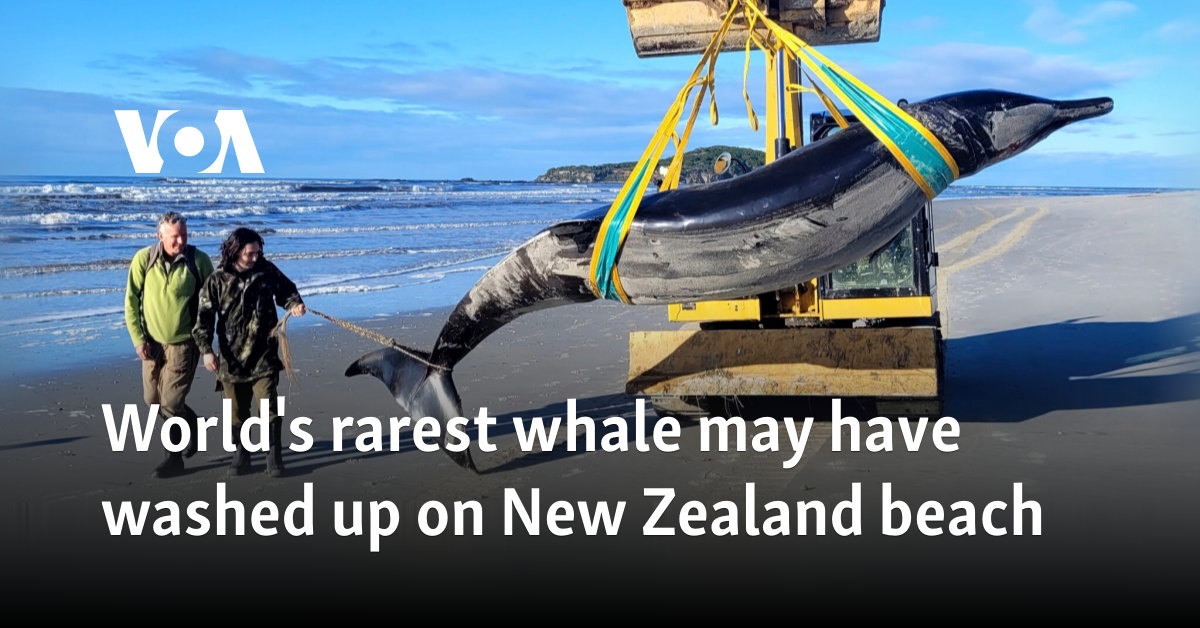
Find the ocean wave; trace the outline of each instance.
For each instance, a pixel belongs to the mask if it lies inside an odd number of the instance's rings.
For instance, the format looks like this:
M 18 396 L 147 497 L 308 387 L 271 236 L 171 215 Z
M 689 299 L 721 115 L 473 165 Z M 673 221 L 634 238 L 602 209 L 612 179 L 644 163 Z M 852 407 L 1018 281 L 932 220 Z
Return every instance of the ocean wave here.
M 406 224 L 389 224 L 354 226 L 322 227 L 300 227 L 296 228 L 284 227 L 276 228 L 274 233 L 282 235 L 307 235 L 340 234 L 403 231 L 416 231 L 434 229 L 487 229 L 531 225 L 548 225 L 552 221 L 544 220 L 530 220 L 491 221 L 457 222 L 430 222 Z
M 72 263 L 43 264 L 37 265 L 16 266 L 0 269 L 0 277 L 25 277 L 56 274 L 71 272 L 106 271 L 120 269 L 127 269 L 130 264 L 130 259 L 106 259 L 96 261 Z
M 1047 197 L 1068 196 L 1092 196 L 1154 193 L 1172 191 L 1161 188 L 1097 187 L 1047 186 L 987 186 L 951 185 L 942 193 L 941 198 L 993 198 L 1035 196 Z
M 92 288 L 72 288 L 50 289 L 37 291 L 6 293 L 0 293 L 0 300 L 35 299 L 58 297 L 66 297 L 99 294 L 124 293 L 125 285 L 119 286 Z
M 312 290 L 321 289 L 369 279 L 376 279 L 408 275 L 416 277 L 420 273 L 437 269 L 447 269 L 488 259 L 494 259 L 506 253 L 509 249 L 505 248 L 474 255 L 470 255 L 405 266 L 373 272 L 351 273 L 346 273 L 339 276 L 320 278 L 297 283 L 302 294 Z
M 401 286 L 398 284 L 385 284 L 377 285 L 355 284 L 348 285 L 330 286 L 311 288 L 305 292 L 305 296 L 312 296 L 338 294 L 345 294 L 375 292 L 394 289 Z
M 478 250 L 474 248 L 422 248 L 400 247 L 381 247 L 366 249 L 347 249 L 284 253 L 273 253 L 269 258 L 276 261 L 329 259 L 373 255 L 431 255 L 472 252 Z
M 33 316 L 17 318 L 6 318 L 0 317 L 0 327 L 16 327 L 53 322 L 120 315 L 123 317 L 124 310 L 123 306 L 115 307 L 94 308 L 81 310 L 61 311 L 49 312 Z M 7 336 L 13 333 L 26 333 L 21 331 L 8 332 Z
M 437 281 L 443 279 L 448 276 L 454 274 L 478 272 L 485 272 L 491 268 L 491 266 L 465 266 L 436 272 L 428 272 L 412 273 L 413 278 Z
M 421 210 L 451 210 L 461 213 L 463 206 L 474 205 L 462 199 L 432 198 L 400 205 L 360 203 L 343 199 L 337 202 L 297 202 L 290 200 L 239 202 L 196 202 L 192 205 L 171 207 L 187 217 L 190 225 L 205 222 L 229 222 L 253 217 L 294 216 L 380 211 L 395 212 L 386 219 L 403 221 L 405 215 Z M 92 207 L 64 207 L 26 211 L 0 210 L 0 228 L 41 227 L 78 229 L 93 226 L 105 229 L 122 227 L 143 232 L 154 225 L 168 205 L 153 205 L 132 206 L 127 204 L 118 209 L 99 209 Z M 514 224 L 532 224 L 540 221 L 520 219 L 512 220 L 457 222 L 429 222 L 415 227 L 420 228 L 454 228 Z M 524 206 L 576 205 L 581 203 L 559 199 L 509 199 L 514 203 Z M 363 225 L 359 229 L 392 228 L 409 228 L 411 224 L 397 225 Z M 481 208 L 485 211 L 504 212 L 500 206 Z M 97 233 L 95 237 L 115 237 Z
M 137 212 L 99 212 L 84 210 L 63 210 L 48 212 L 36 212 L 13 215 L 0 215 L 0 225 L 33 225 L 53 227 L 75 227 L 96 224 L 106 225 L 123 224 L 135 225 L 139 228 L 146 228 L 145 225 L 154 225 L 164 210 L 157 208 L 151 211 Z M 222 219 L 236 218 L 251 215 L 263 215 L 270 212 L 270 208 L 263 206 L 248 206 L 244 207 L 185 212 L 189 218 Z
M 381 192 L 388 191 L 388 188 L 380 185 L 368 184 L 342 183 L 302 183 L 294 187 L 294 191 L 299 192 Z
M 76 192 L 64 191 L 62 192 L 54 192 L 25 195 L 18 195 L 13 198 L 19 202 L 27 202 L 48 203 L 65 201 L 96 200 L 119 200 L 126 197 L 120 192 Z
M 331 249 L 311 251 L 272 253 L 268 258 L 274 261 L 301 261 L 373 256 L 433 255 L 438 256 L 475 253 L 479 255 L 480 249 L 476 247 L 374 247 L 376 248 Z M 131 258 L 114 258 L 86 262 L 26 265 L 0 268 L 0 277 L 13 278 L 115 270 L 126 271 L 129 267 Z M 503 246 L 489 249 L 482 255 L 491 256 L 511 248 L 508 242 L 501 242 Z M 63 288 L 61 294 L 68 294 L 72 290 L 79 290 L 73 294 L 88 294 L 87 290 L 94 290 L 100 293 L 109 289 L 83 289 Z M 54 290 L 11 294 L 54 296 Z M 18 298 L 1 294 L 0 298 Z M 124 289 L 123 282 L 119 289 Z

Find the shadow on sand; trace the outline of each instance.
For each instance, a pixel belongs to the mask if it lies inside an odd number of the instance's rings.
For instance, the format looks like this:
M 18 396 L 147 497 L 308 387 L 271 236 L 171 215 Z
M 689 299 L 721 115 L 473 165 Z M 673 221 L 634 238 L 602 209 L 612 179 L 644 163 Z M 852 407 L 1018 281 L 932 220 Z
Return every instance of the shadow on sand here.
M 1078 319 L 947 340 L 943 414 L 964 422 L 1021 422 L 1058 410 L 1121 408 L 1200 399 L 1200 313 L 1156 322 L 1093 322 Z M 808 416 L 828 421 L 832 411 L 830 399 L 786 398 L 735 399 L 726 403 L 725 416 L 738 415 L 749 420 L 763 416 Z M 601 421 L 612 416 L 635 417 L 637 396 L 616 394 L 577 399 L 576 414 Z M 514 417 L 566 417 L 566 401 L 499 417 L 492 434 L 512 434 Z M 548 452 L 530 452 L 484 472 L 500 472 L 576 455 L 560 447 Z M 873 417 L 851 400 L 844 400 L 841 413 L 864 420 Z M 645 416 L 647 433 L 659 419 L 647 403 Z
M 1120 408 L 1200 399 L 1200 313 L 1154 322 L 1091 322 L 1079 319 L 948 340 L 946 350 L 945 413 L 962 421 L 1020 422 L 1058 410 Z
M 1078 319 L 947 340 L 943 414 L 964 422 L 1021 422 L 1058 410 L 1121 408 L 1200 399 L 1200 313 L 1154 322 L 1097 322 Z M 309 452 L 285 455 L 289 476 L 308 475 L 323 467 L 417 451 L 407 430 L 395 450 L 360 452 L 355 447 L 356 433 L 344 438 L 337 452 L 330 440 L 317 441 Z M 813 417 L 819 421 L 829 421 L 832 411 L 830 399 L 781 398 L 729 399 L 715 413 L 752 420 L 759 417 Z M 622 393 L 576 399 L 576 415 L 592 417 L 598 424 L 611 417 L 625 417 L 632 431 L 639 397 Z M 549 451 L 529 451 L 494 466 L 482 455 L 480 473 L 496 473 L 578 455 L 559 445 Z M 515 418 L 567 417 L 566 399 L 540 407 L 500 416 L 488 433 L 496 438 L 515 435 Z M 216 457 L 189 463 L 188 474 L 228 465 L 229 457 Z M 842 401 L 842 414 L 864 420 L 876 416 L 849 399 Z M 644 404 L 645 431 L 651 434 L 659 418 L 649 401 Z M 3 449 L 52 446 L 72 439 L 58 439 L 6 445 Z M 263 470 L 263 453 L 252 457 L 255 473 Z M 683 430 L 697 428 L 697 422 L 683 420 Z M 597 434 L 602 437 L 610 430 L 598 425 Z

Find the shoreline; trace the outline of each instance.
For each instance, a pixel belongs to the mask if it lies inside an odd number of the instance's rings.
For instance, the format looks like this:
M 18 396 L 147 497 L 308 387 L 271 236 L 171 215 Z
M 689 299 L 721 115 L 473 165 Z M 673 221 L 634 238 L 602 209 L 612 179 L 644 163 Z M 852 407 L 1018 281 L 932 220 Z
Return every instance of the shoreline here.
M 69 334 L 60 331 L 51 335 L 69 340 L 39 340 L 31 335 L 24 346 L 14 343 L 11 348 L 26 359 L 0 366 L 0 382 L 16 382 L 29 379 L 31 375 L 42 378 L 69 377 L 71 372 L 92 369 L 98 360 L 117 366 L 133 359 L 121 313 L 115 311 L 102 329 L 90 331 L 87 337 L 71 340 Z M 383 308 L 363 307 L 360 303 L 379 301 L 379 296 L 369 292 L 307 295 L 317 309 L 358 324 L 379 325 L 381 333 L 387 334 L 396 329 L 403 332 L 404 318 L 416 316 L 439 316 L 443 310 L 448 311 L 475 281 L 470 277 L 452 277 L 439 284 L 409 286 L 390 298 L 410 305 L 408 309 L 386 313 Z M 1185 202 L 1200 193 L 1196 190 L 1148 190 L 1144 192 L 1100 195 L 955 197 L 935 200 L 935 242 L 939 245 L 963 236 L 962 231 L 980 227 L 969 218 L 964 219 L 963 213 L 973 213 L 978 218 L 998 209 L 1002 211 L 1017 206 L 1031 206 L 1043 201 L 1059 206 L 1098 203 L 1118 206 L 1146 199 L 1158 199 L 1167 204 L 1181 198 Z M 288 324 L 297 331 L 318 328 L 328 322 L 309 317 L 292 321 Z M 56 318 L 61 312 L 41 312 L 40 317 Z M 123 292 L 113 294 L 118 306 Z M 356 299 L 355 304 L 347 305 L 349 299 Z M 422 338 L 412 344 L 419 346 Z M 347 315 L 338 310 L 349 310 Z
M 859 603 L 867 590 L 878 614 L 935 594 L 956 609 L 1098 608 L 1166 616 L 1184 608 L 1200 546 L 1193 536 L 1200 517 L 1196 447 L 1200 442 L 1200 292 L 1194 269 L 1200 267 L 1200 193 L 1137 196 L 969 199 L 937 204 L 938 290 L 947 329 L 946 407 L 961 429 L 953 452 L 941 452 L 927 442 L 909 452 L 897 431 L 893 451 L 834 450 L 828 421 L 819 417 L 797 465 L 782 465 L 795 451 L 702 451 L 698 425 L 682 425 L 677 451 L 524 451 L 515 444 L 515 418 L 566 416 L 569 398 L 582 416 L 636 418 L 638 399 L 624 393 L 629 331 L 673 327 L 663 308 L 597 303 L 552 308 L 520 317 L 485 340 L 454 371 L 466 415 L 484 406 L 498 421 L 496 452 L 478 453 L 479 475 L 458 467 L 442 452 L 418 452 L 406 432 L 395 451 L 360 451 L 355 444 L 370 430 L 356 420 L 403 415 L 379 380 L 342 374 L 349 363 L 380 345 L 327 322 L 288 329 L 298 380 L 280 379 L 288 419 L 311 417 L 312 449 L 285 455 L 289 476 L 224 478 L 230 455 L 211 446 L 187 461 L 185 475 L 162 481 L 149 477 L 161 450 L 113 452 L 100 406 L 140 402 L 140 371 L 133 357 L 55 374 L 14 376 L 0 407 L 4 422 L 0 453 L 7 589 L 26 603 L 59 604 L 65 589 L 74 601 L 227 614 L 223 601 L 302 600 L 357 604 L 401 591 L 425 603 L 460 606 L 467 578 L 485 583 L 468 591 L 475 605 L 462 614 L 491 614 L 514 603 L 514 585 L 533 592 L 551 609 L 569 612 L 599 591 L 623 596 L 619 606 L 691 599 L 699 586 L 717 586 L 729 599 L 712 601 L 712 611 L 744 611 L 746 599 L 793 595 L 799 586 L 828 605 Z M 302 498 L 306 485 L 313 492 L 314 535 L 258 534 L 110 535 L 102 504 L 216 504 L 220 495 L 251 508 L 267 502 L 282 508 Z M 711 527 L 724 501 L 755 512 L 759 527 L 769 515 L 766 503 L 820 502 L 830 509 L 851 497 L 861 490 L 862 535 L 837 535 L 826 512 L 827 534 L 751 535 L 739 513 L 740 535 L 717 535 Z M 445 308 L 355 322 L 416 348 L 429 349 L 449 310 Z M 1039 504 L 1042 534 L 987 534 L 978 515 L 989 502 L 1014 503 L 1017 484 L 1024 499 Z M 394 507 L 396 528 L 372 552 L 370 535 L 337 534 L 333 517 L 337 503 Z M 945 509 L 939 536 L 913 529 L 899 536 L 884 535 L 883 485 L 912 510 L 933 501 Z M 416 524 L 423 507 L 478 502 L 483 513 L 482 534 L 424 533 Z M 704 534 L 649 535 L 643 527 L 659 503 L 643 493 L 658 487 L 677 496 L 662 524 L 680 527 L 680 507 L 691 500 L 705 509 Z M 627 506 L 619 534 L 587 534 L 580 509 L 620 502 Z M 205 416 L 220 410 L 211 374 L 199 371 L 188 403 Z M 948 531 L 955 502 L 972 503 L 976 534 L 957 536 Z M 557 502 L 572 509 L 571 534 L 554 534 L 547 512 Z M 222 588 L 236 568 L 276 576 L 230 591 Z M 541 514 L 536 534 L 521 525 L 513 499 Z M 332 419 L 354 417 L 337 448 Z M 663 421 L 647 409 L 646 427 Z

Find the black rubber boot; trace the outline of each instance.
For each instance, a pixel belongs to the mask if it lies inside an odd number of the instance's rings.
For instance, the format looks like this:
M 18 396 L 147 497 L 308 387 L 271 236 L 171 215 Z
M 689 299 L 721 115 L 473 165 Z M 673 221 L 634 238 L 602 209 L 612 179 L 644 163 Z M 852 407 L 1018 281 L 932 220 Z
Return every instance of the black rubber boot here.
M 189 442 L 183 453 L 183 458 L 191 458 L 197 453 L 199 436 L 197 432 L 198 422 L 198 418 L 193 414 L 188 421 L 189 423 L 191 435 Z
M 266 473 L 272 477 L 281 477 L 285 475 L 285 469 L 282 460 L 282 449 L 281 440 L 282 420 L 277 418 L 269 423 L 269 451 L 267 457 L 267 466 Z
M 157 478 L 167 478 L 177 476 L 183 473 L 185 467 L 182 454 L 178 452 L 168 452 L 166 458 L 153 470 L 153 476 Z
M 251 469 L 250 457 L 250 453 L 241 440 L 240 435 L 240 425 L 235 428 L 235 451 L 233 455 L 231 463 L 227 471 L 226 475 L 231 477 L 244 475 L 249 473 Z

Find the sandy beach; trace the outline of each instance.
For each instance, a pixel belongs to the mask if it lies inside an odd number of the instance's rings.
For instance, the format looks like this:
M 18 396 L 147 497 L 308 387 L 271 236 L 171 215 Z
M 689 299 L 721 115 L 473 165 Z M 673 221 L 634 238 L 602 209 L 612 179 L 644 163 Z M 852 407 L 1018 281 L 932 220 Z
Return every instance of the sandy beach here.
M 945 414 L 958 424 L 957 451 L 939 452 L 928 437 L 916 451 L 834 451 L 830 416 L 817 416 L 797 465 L 783 464 L 797 453 L 786 446 L 777 452 L 702 451 L 698 425 L 682 422 L 677 451 L 523 451 L 514 432 L 515 418 L 566 416 L 571 398 L 579 415 L 636 419 L 639 399 L 624 393 L 629 331 L 674 328 L 663 308 L 602 303 L 555 308 L 524 316 L 491 336 L 459 365 L 454 376 L 468 416 L 486 405 L 497 450 L 477 453 L 478 475 L 455 465 L 443 453 L 417 451 L 407 431 L 394 451 L 359 451 L 355 441 L 366 429 L 356 422 L 335 441 L 334 418 L 404 416 L 384 386 L 374 378 L 343 376 L 347 365 L 380 345 L 331 323 L 310 324 L 289 334 L 298 378 L 280 380 L 288 420 L 309 417 L 312 449 L 286 455 L 289 477 L 223 477 L 229 458 L 214 435 L 178 479 L 151 479 L 161 449 L 113 451 L 102 409 L 140 402 L 139 367 L 134 357 L 46 375 L 18 373 L 5 383 L 0 461 L 5 598 L 45 609 L 64 603 L 93 610 L 185 609 L 194 616 L 227 616 L 231 601 L 254 601 L 265 609 L 435 609 L 452 617 L 500 617 L 516 609 L 543 619 L 581 611 L 616 617 L 638 612 L 677 617 L 798 613 L 845 617 L 909 614 L 1094 615 L 1117 613 L 1171 618 L 1189 602 L 1200 546 L 1194 532 L 1200 524 L 1200 279 L 1200 192 L 1143 195 L 936 201 L 939 303 L 947 337 Z M 179 505 L 183 534 L 110 535 L 104 504 L 149 502 L 151 523 Z M 828 509 L 825 533 L 751 534 L 766 521 L 771 502 L 822 502 Z M 429 348 L 448 312 L 439 310 L 357 322 L 410 346 Z M 244 504 L 246 532 L 188 534 L 187 505 L 206 501 L 210 514 L 220 498 Z M 417 522 L 439 503 L 452 512 L 455 501 L 480 505 L 482 534 L 425 533 Z M 885 492 L 913 510 L 931 500 L 944 509 L 943 517 L 889 536 Z M 984 506 L 998 501 L 1015 510 L 1016 491 L 1038 511 L 999 535 L 986 532 Z M 211 374 L 200 371 L 188 402 L 204 416 L 220 414 Z M 284 528 L 285 508 L 304 499 L 311 490 L 312 535 L 295 535 Z M 365 530 L 374 511 L 387 534 L 340 534 L 334 517 L 358 506 Z M 625 503 L 619 530 L 587 529 L 588 514 Z M 842 535 L 840 528 L 836 505 L 856 503 L 861 533 Z M 718 518 L 726 499 L 739 510 L 738 535 L 722 534 Z M 259 503 L 279 514 L 257 533 L 248 521 Z M 686 532 L 679 512 L 690 501 L 705 515 Z M 540 516 L 536 535 L 521 520 L 513 500 Z M 951 521 L 968 510 L 975 533 L 955 535 Z M 652 526 L 663 492 L 676 497 Z M 647 405 L 644 428 L 662 423 Z

